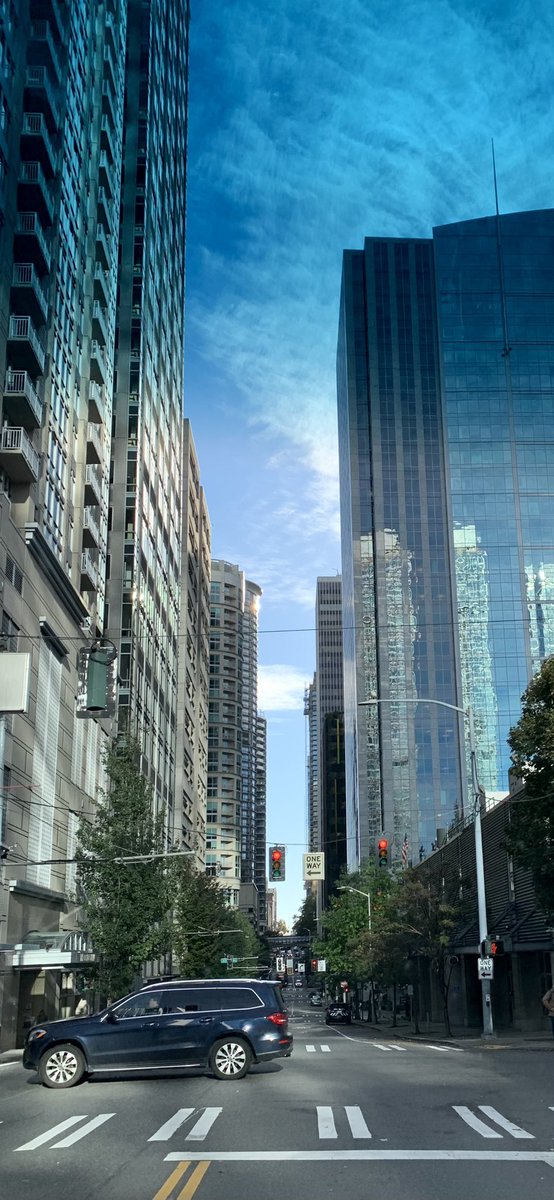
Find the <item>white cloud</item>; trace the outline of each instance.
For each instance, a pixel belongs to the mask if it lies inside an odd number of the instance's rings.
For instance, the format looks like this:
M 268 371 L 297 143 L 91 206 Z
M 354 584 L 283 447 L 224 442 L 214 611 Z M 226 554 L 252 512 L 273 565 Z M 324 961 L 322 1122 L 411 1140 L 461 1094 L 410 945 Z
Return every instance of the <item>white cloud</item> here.
M 283 664 L 260 665 L 258 676 L 258 707 L 261 713 L 279 711 L 302 710 L 304 703 L 304 693 L 307 682 L 306 676 L 299 672 L 297 668 Z

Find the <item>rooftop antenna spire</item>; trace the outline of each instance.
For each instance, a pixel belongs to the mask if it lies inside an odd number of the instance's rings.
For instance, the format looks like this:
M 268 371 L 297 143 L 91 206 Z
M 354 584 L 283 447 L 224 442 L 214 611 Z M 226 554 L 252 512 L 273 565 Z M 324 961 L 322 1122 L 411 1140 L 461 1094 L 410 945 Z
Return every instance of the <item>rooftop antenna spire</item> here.
M 496 164 L 495 156 L 494 139 L 491 137 L 491 143 L 496 219 L 496 234 L 500 287 L 503 331 L 503 337 L 504 345 L 501 353 L 503 358 L 508 358 L 511 351 L 511 346 L 509 345 L 507 313 L 506 304 L 502 248 L 500 217 Z

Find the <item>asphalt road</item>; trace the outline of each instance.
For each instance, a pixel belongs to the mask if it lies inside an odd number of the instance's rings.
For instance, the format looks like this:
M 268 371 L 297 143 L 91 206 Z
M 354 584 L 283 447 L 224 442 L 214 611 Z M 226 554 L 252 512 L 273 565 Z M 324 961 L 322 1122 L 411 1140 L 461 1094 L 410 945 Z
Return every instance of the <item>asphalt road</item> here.
M 290 997 L 295 1046 L 292 1058 L 257 1067 L 243 1081 L 221 1082 L 201 1073 L 126 1080 L 94 1080 L 60 1093 L 46 1089 L 17 1063 L 0 1064 L 0 1196 L 5 1200 L 227 1200 L 447 1200 L 518 1200 L 532 1192 L 534 1200 L 554 1195 L 554 1055 L 534 1050 L 496 1049 L 476 1043 L 456 1049 L 435 1043 L 399 1043 L 359 1027 L 325 1027 L 323 1014 Z

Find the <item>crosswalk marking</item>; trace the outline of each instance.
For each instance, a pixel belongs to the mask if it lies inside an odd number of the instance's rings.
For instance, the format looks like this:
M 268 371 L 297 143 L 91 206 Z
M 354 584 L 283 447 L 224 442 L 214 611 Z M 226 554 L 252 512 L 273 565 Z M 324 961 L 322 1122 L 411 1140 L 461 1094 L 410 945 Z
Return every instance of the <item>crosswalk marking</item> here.
M 483 1122 L 466 1106 L 455 1106 L 454 1104 L 453 1108 L 464 1121 L 484 1138 L 502 1138 L 502 1134 L 492 1129 Z
M 322 1052 L 330 1052 L 330 1046 L 325 1044 L 322 1044 L 321 1047 L 320 1046 Z
M 307 1052 L 312 1053 L 316 1053 L 318 1048 L 315 1044 L 306 1044 L 305 1047 Z M 319 1047 L 320 1051 L 326 1053 L 330 1053 L 332 1048 L 327 1044 L 320 1044 Z
M 479 1109 L 494 1122 L 511 1134 L 514 1138 L 523 1139 L 534 1139 L 534 1135 L 526 1131 L 513 1123 L 497 1111 L 494 1107 L 487 1105 L 478 1105 Z
M 454 1052 L 462 1053 L 464 1052 L 462 1048 L 451 1046 L 439 1046 L 428 1044 L 424 1047 L 430 1049 L 437 1051 L 449 1053 Z
M 389 1048 L 398 1052 L 407 1052 L 406 1047 L 401 1046 L 394 1044 L 390 1044 Z
M 114 1113 L 104 1113 L 93 1118 L 77 1130 L 60 1141 L 55 1143 L 50 1149 L 54 1149 L 70 1147 L 79 1140 L 114 1116 Z
M 306 1044 L 306 1051 L 309 1052 L 314 1052 L 315 1054 L 316 1049 L 315 1045 L 310 1044 Z
M 195 1112 L 194 1108 L 181 1108 L 151 1136 L 147 1141 L 160 1141 L 169 1140 L 173 1133 Z
M 337 1138 L 337 1132 L 334 1120 L 332 1108 L 327 1106 L 317 1106 L 318 1135 L 320 1139 L 330 1139 Z
M 345 1111 L 352 1135 L 356 1139 L 372 1137 L 371 1133 L 368 1128 L 359 1106 L 345 1106 Z
M 222 1111 L 222 1107 L 207 1107 L 204 1112 L 199 1118 L 185 1139 L 187 1142 L 192 1141 L 200 1141 L 204 1140 L 219 1115 Z
M 15 1148 L 15 1152 L 20 1152 L 34 1149 L 48 1141 L 72 1126 L 83 1120 L 86 1120 L 86 1115 L 76 1115 L 67 1118 L 49 1130 L 19 1147 Z
M 379 1043 L 373 1042 L 372 1045 L 379 1050 L 389 1052 L 391 1049 L 391 1047 Z

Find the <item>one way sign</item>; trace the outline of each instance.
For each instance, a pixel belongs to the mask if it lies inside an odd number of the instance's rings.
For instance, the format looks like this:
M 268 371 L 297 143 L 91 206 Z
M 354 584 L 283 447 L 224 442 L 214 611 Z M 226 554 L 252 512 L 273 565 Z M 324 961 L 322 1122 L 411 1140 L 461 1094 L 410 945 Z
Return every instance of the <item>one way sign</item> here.
M 303 875 L 304 881 L 317 880 L 323 880 L 325 877 L 325 869 L 324 862 L 325 856 L 322 851 L 317 853 L 308 853 L 303 855 L 303 862 L 304 866 Z

